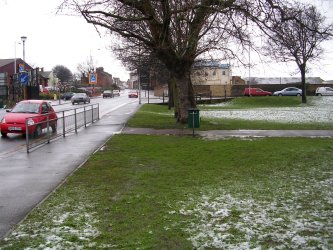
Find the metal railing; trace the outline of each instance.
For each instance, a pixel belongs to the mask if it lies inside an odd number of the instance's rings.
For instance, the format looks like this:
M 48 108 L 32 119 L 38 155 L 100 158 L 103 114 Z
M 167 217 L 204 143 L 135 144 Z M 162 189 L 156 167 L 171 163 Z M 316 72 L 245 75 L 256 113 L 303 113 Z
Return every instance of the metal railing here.
M 93 123 L 99 119 L 99 104 L 91 104 L 93 105 L 88 105 L 56 112 L 58 118 L 52 118 L 49 113 L 41 115 L 40 116 L 42 121 L 32 123 L 31 121 L 34 117 L 28 117 L 25 122 L 26 128 L 26 142 L 27 154 L 33 149 L 45 144 L 49 143 L 54 140 L 60 137 L 64 137 L 68 134 L 73 132 L 77 133 L 80 128 L 85 127 Z

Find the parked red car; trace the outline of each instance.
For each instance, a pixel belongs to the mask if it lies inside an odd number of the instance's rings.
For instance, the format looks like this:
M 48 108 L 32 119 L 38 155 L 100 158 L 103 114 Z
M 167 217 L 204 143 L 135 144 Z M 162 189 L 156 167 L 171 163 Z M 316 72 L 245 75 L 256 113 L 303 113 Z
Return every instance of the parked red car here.
M 48 124 L 51 127 L 53 132 L 56 132 L 57 126 L 57 120 L 58 118 L 54 110 L 51 105 L 47 102 L 42 100 L 25 100 L 16 104 L 12 110 L 7 110 L 7 112 L 1 121 L 0 124 L 1 135 L 5 137 L 8 133 L 23 134 L 27 134 L 26 123 L 26 119 L 28 119 L 28 134 L 38 136 L 42 134 L 42 130 L 47 127 Z M 46 122 L 48 118 L 49 122 Z
M 257 88 L 245 88 L 244 92 L 244 96 L 250 96 L 248 95 L 255 96 L 272 96 L 272 92 L 261 90 L 263 89 Z
M 128 95 L 129 98 L 138 98 L 138 92 L 136 91 L 130 91 Z

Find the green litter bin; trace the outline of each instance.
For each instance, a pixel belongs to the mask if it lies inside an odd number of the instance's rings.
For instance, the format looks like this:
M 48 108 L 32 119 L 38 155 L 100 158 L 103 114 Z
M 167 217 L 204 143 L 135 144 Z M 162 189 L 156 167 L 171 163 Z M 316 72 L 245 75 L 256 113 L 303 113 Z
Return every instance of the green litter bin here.
M 191 108 L 189 109 L 188 110 L 188 128 L 199 128 L 200 126 L 200 120 L 199 113 L 199 109 L 195 108 Z

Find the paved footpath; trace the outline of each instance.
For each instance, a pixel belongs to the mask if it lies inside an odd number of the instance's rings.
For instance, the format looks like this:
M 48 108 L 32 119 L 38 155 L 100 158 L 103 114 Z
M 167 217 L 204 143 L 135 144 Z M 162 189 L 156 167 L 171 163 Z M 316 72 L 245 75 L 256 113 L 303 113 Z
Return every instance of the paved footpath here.
M 264 137 L 303 137 L 314 138 L 318 137 L 327 138 L 333 138 L 333 130 L 216 130 L 204 131 L 194 130 L 194 136 L 211 137 Z M 142 128 L 135 128 L 127 127 L 123 129 L 122 133 L 129 134 L 145 134 L 164 135 L 162 134 L 171 135 L 179 135 L 177 136 L 186 135 L 193 135 L 193 129 L 161 129 L 161 130 Z

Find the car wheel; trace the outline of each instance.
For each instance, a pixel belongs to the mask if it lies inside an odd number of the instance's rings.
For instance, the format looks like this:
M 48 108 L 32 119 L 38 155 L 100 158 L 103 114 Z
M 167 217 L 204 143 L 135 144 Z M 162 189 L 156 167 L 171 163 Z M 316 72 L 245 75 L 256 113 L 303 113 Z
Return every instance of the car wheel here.
M 35 128 L 34 135 L 35 137 L 39 137 L 42 133 L 42 129 L 40 125 L 37 125 L 36 130 Z
M 3 137 L 7 137 L 7 133 L 3 132 L 1 132 L 1 134 Z
M 297 96 L 301 96 L 300 92 L 299 94 L 298 92 Z
M 320 93 L 318 93 L 317 96 L 322 96 L 322 94 Z
M 278 96 L 282 96 L 281 92 L 279 95 L 278 93 Z

